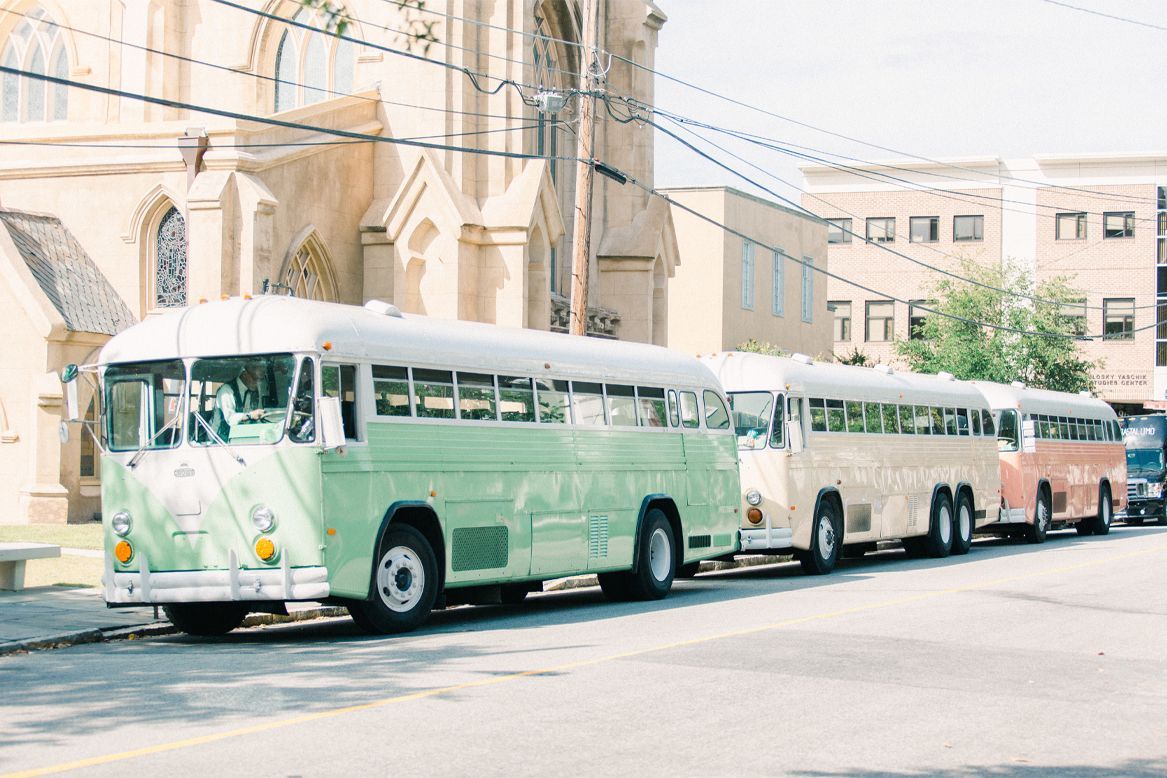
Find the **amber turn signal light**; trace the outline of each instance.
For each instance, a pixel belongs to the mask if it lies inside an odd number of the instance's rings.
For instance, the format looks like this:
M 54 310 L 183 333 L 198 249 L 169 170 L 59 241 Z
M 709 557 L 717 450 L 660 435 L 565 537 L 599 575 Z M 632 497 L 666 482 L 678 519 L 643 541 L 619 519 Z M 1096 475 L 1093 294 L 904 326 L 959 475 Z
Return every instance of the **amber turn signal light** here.
M 751 524 L 761 524 L 763 517 L 762 511 L 759 508 L 751 507 L 746 514 L 747 518 Z
M 264 537 L 259 539 L 255 544 L 255 553 L 262 561 L 267 561 L 273 558 L 275 554 L 275 543 L 269 538 Z
M 133 557 L 133 550 L 131 545 L 128 541 L 122 540 L 117 543 L 114 549 L 115 558 L 121 563 L 127 563 Z

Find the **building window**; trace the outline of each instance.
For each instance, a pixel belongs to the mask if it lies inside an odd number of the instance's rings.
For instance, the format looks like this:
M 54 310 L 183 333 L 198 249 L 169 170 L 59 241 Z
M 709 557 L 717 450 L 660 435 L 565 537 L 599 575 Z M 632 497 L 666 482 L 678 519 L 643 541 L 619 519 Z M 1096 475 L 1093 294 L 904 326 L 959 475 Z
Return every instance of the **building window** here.
M 895 217 L 874 217 L 866 219 L 866 239 L 870 242 L 874 242 L 887 243 L 894 242 L 895 236 Z
M 95 478 L 97 474 L 97 467 L 98 459 L 95 447 L 93 435 L 87 430 L 78 430 L 80 455 L 79 464 L 79 477 L 84 478 Z M 84 420 L 92 425 L 96 425 L 98 418 L 96 407 L 97 399 L 96 393 L 89 403 L 85 414 Z M 89 430 L 95 430 L 97 426 L 89 426 Z
M 309 30 L 301 27 L 286 24 L 276 51 L 274 111 L 278 113 L 324 100 L 332 93 L 342 95 L 351 92 L 355 63 L 355 47 L 350 41 L 342 39 L 323 30 Z M 320 26 L 320 14 L 301 8 L 290 21 Z
M 743 309 L 752 310 L 754 306 L 754 286 L 755 282 L 754 267 L 754 244 L 748 240 L 743 242 L 741 274 L 741 304 Z
M 1112 298 L 1103 300 L 1103 334 L 1105 340 L 1134 340 L 1134 306 L 1135 302 L 1133 298 Z
M 1060 213 L 1056 215 L 1056 240 L 1080 240 L 1087 238 L 1086 227 L 1086 220 L 1087 214 L 1083 212 L 1076 213 Z
M 851 218 L 834 218 L 832 219 L 827 219 L 827 240 L 828 244 L 851 244 L 852 224 Z
M 330 266 L 318 237 L 314 233 L 303 242 L 289 260 L 287 268 L 281 280 L 283 287 L 289 294 L 298 298 L 332 302 L 338 302 L 338 295 L 335 281 Z
M 983 215 L 967 215 L 963 216 L 955 216 L 953 226 L 953 241 L 979 241 L 983 240 L 983 235 L 984 219 Z
M 802 290 L 801 309 L 801 318 L 803 322 L 812 323 L 813 314 L 813 277 L 814 259 L 811 257 L 804 256 L 801 274 L 801 286 Z
M 1103 216 L 1103 235 L 1104 239 L 1115 238 L 1126 238 L 1134 236 L 1134 226 L 1135 216 L 1134 212 L 1106 212 Z
M 919 306 L 930 307 L 936 305 L 935 301 L 919 299 L 909 301 L 909 339 L 916 340 L 923 338 L 923 328 L 928 311 Z
M 828 310 L 832 311 L 834 315 L 834 341 L 839 342 L 847 342 L 851 341 L 851 301 L 830 301 L 828 304 Z
M 1167 264 L 1167 211 L 1160 211 L 1157 215 L 1157 264 Z
M 1156 367 L 1167 367 L 1167 297 L 1158 297 L 1156 311 L 1157 315 L 1156 320 Z
M 781 251 L 775 250 L 772 254 L 772 315 L 777 316 L 784 316 L 784 305 L 785 287 L 784 280 L 785 256 Z
M 185 220 L 181 212 L 177 208 L 172 206 L 161 219 L 155 237 L 155 253 L 153 306 L 158 308 L 184 307 L 187 303 L 187 240 Z
M 938 241 L 939 221 L 939 217 L 933 216 L 926 217 L 910 217 L 910 242 L 915 243 L 929 243 Z
M 867 301 L 866 306 L 866 330 L 865 339 L 869 342 L 887 342 L 894 339 L 894 301 Z
M 0 60 L 7 67 L 60 78 L 68 78 L 69 62 L 61 30 L 41 8 L 35 6 L 16 27 L 9 37 Z M 0 80 L 0 120 L 5 122 L 28 121 L 62 121 L 68 118 L 68 90 L 66 86 L 6 73 Z
M 1087 302 L 1085 298 L 1077 298 L 1062 305 L 1061 314 L 1065 320 L 1066 329 L 1069 333 L 1080 336 L 1087 334 Z

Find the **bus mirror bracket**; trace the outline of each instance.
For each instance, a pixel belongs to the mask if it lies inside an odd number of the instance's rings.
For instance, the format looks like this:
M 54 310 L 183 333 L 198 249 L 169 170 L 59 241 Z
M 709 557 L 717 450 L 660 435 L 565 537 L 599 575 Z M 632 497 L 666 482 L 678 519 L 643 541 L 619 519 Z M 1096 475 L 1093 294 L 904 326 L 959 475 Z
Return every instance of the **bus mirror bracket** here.
M 77 364 L 69 363 L 62 372 L 61 379 L 64 388 L 65 400 L 66 420 L 72 422 L 80 422 L 80 416 L 77 385 L 77 379 L 79 372 Z
M 800 453 L 803 449 L 802 431 L 800 421 L 791 419 L 785 422 L 787 439 L 792 453 Z
M 325 450 L 331 450 L 343 447 L 346 442 L 341 411 L 340 399 L 336 397 L 322 397 L 319 402 L 318 409 L 320 413 L 322 445 Z

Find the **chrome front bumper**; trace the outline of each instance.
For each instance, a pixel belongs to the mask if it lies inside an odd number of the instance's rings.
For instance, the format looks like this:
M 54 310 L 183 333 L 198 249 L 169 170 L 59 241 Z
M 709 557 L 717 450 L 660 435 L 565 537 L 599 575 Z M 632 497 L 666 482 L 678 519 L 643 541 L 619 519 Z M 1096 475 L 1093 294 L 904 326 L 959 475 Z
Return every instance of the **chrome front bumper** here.
M 762 552 L 770 550 L 779 550 L 793 548 L 792 533 L 791 528 L 775 528 L 770 526 L 767 518 L 767 527 L 749 529 L 745 528 L 739 529 L 741 552 Z
M 270 569 L 241 569 L 234 551 L 228 553 L 228 569 L 194 571 L 150 572 L 145 553 L 138 553 L 138 572 L 115 572 L 112 557 L 107 554 L 103 583 L 105 601 L 111 605 L 243 601 L 315 601 L 328 597 L 330 589 L 327 579 L 327 569 L 323 567 L 308 567 L 292 568 L 285 553 L 279 567 Z

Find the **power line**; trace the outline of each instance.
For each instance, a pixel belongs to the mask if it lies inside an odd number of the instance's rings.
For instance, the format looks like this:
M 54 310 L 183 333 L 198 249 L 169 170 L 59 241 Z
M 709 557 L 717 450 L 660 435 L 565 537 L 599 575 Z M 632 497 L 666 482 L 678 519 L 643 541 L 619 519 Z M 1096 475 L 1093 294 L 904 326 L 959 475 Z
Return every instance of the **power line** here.
M 649 119 L 640 117 L 646 122 L 700 156 L 755 187 L 788 204 L 795 209 L 812 217 L 820 222 L 824 219 L 790 198 L 785 197 L 703 151 L 663 126 Z M 1027 300 L 1034 303 L 1062 307 L 1066 303 L 1007 290 L 960 275 L 915 258 L 891 248 L 881 243 L 872 243 L 872 245 L 891 254 L 945 276 L 1009 296 Z M 1073 308 L 1100 310 L 1098 306 L 1079 305 L 1075 303 Z M 1167 301 L 1149 306 L 1138 307 L 1156 308 L 1167 305 Z M 843 228 L 844 232 L 855 237 L 863 237 L 851 230 Z
M 550 157 L 542 155 L 487 149 L 480 149 L 423 141 L 402 139 L 294 122 L 269 116 L 260 116 L 125 91 L 13 68 L 0 64 L 0 72 L 121 98 L 138 100 L 153 104 L 244 121 L 255 122 L 293 129 L 302 130 L 358 140 L 472 154 L 519 159 L 530 159 L 566 161 L 576 161 L 576 157 Z
M 1126 17 L 1110 14 L 1092 9 L 1081 7 L 1057 0 L 1043 0 L 1049 4 L 1080 12 L 1135 25 L 1167 32 L 1167 27 L 1162 26 Z

